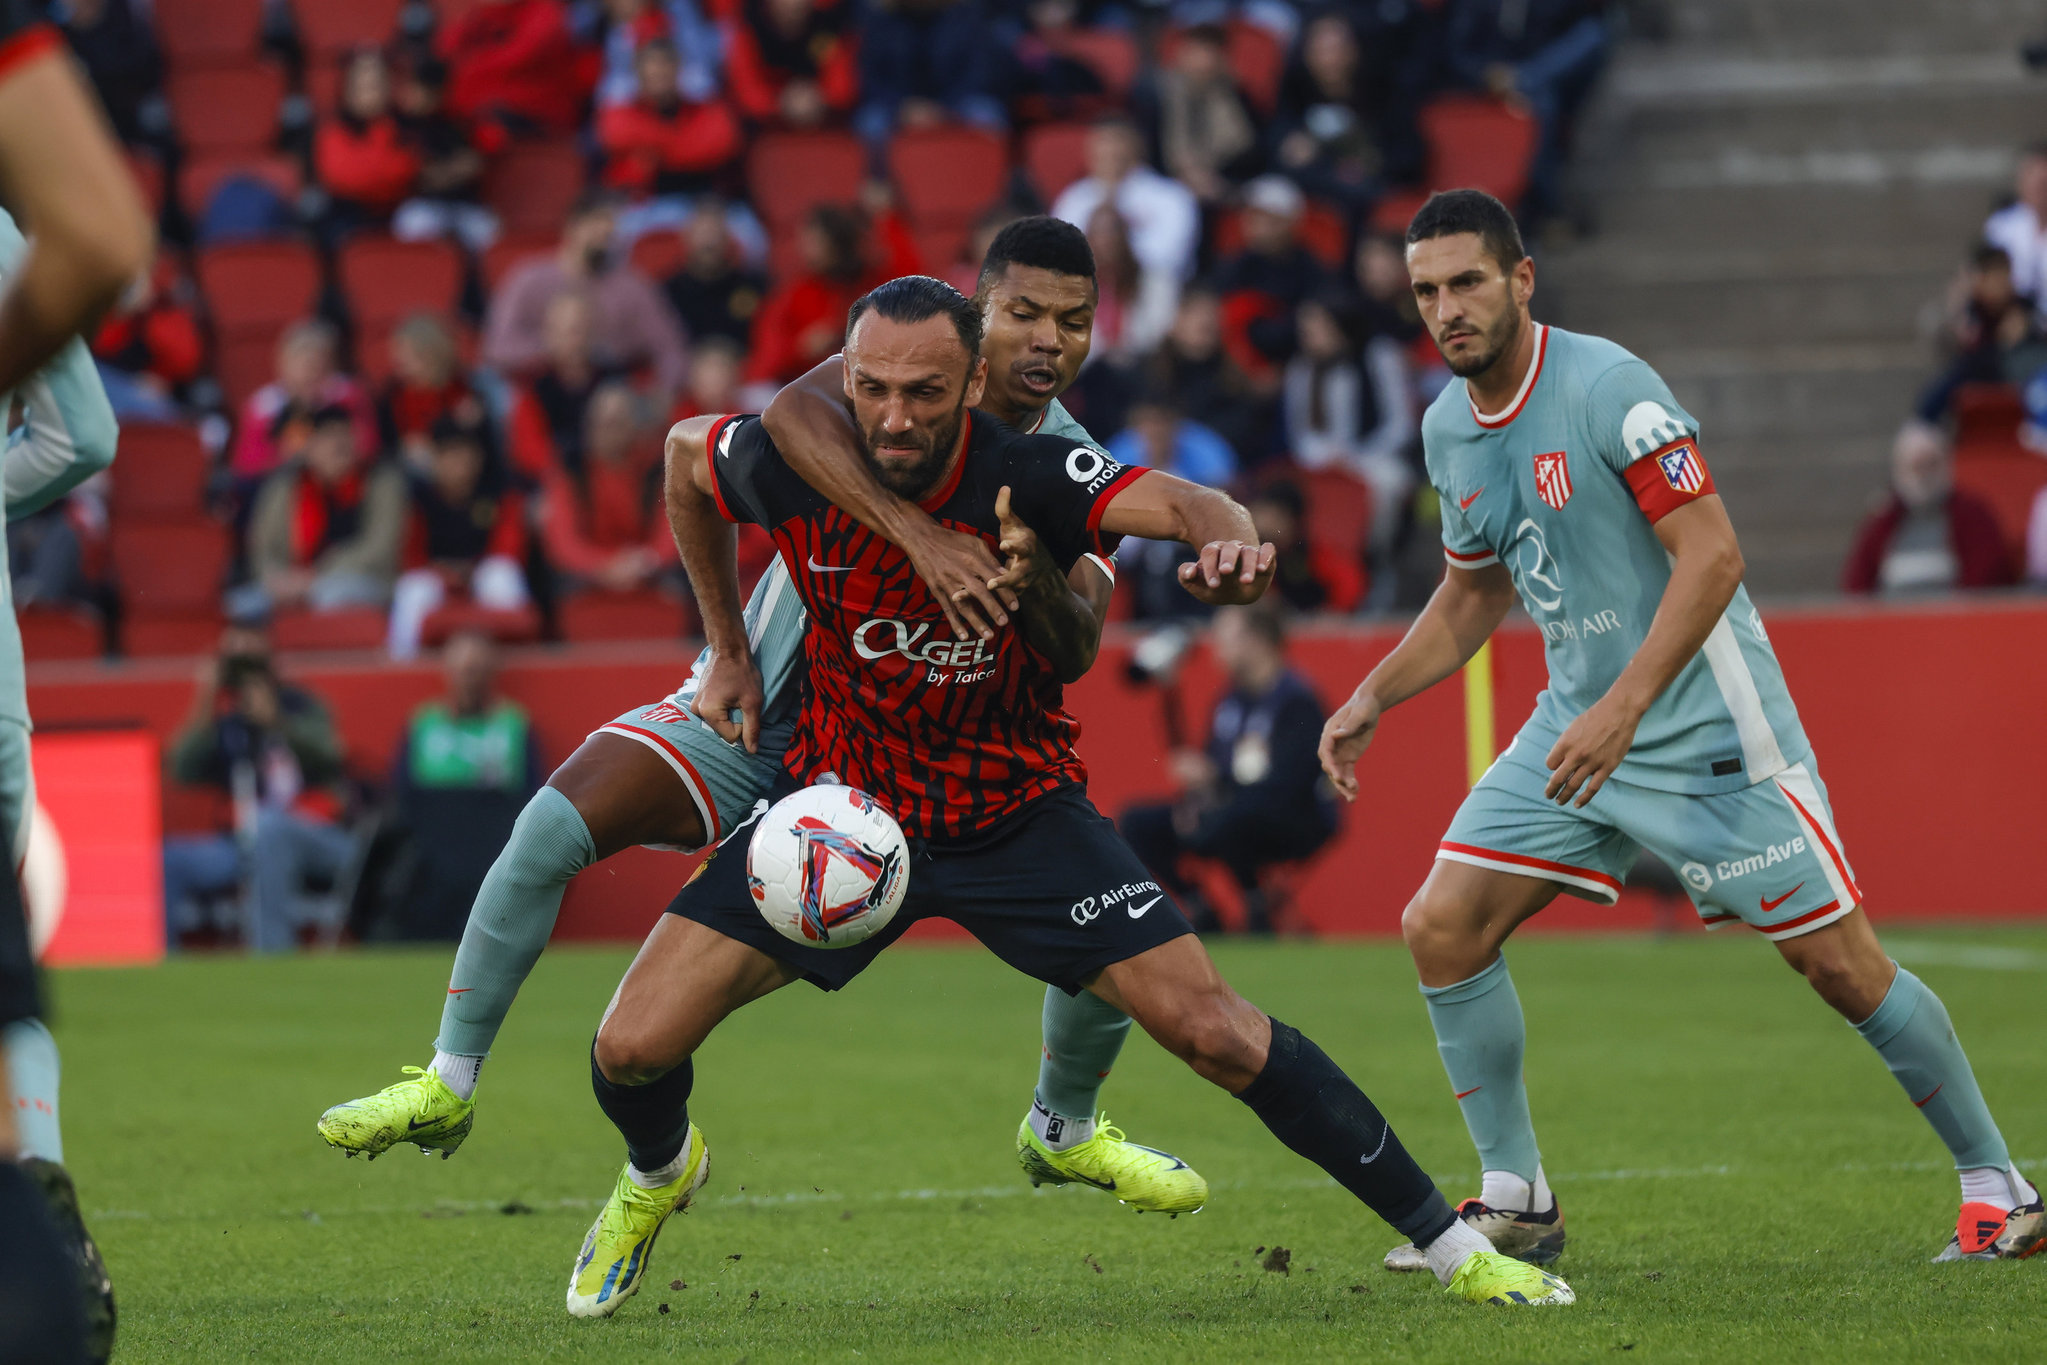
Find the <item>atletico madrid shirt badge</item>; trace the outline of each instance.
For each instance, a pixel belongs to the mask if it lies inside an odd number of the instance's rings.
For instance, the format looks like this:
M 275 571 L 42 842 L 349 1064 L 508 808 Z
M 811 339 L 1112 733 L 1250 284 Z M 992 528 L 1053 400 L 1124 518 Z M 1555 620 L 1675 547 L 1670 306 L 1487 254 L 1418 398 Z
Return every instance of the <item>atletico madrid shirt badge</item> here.
M 1541 500 L 1553 509 L 1562 510 L 1570 498 L 1573 490 L 1565 451 L 1535 454 L 1533 461 L 1536 489 Z
M 1689 495 L 1699 493 L 1704 486 L 1706 477 L 1704 466 L 1693 443 L 1684 439 L 1656 456 L 1658 468 L 1673 491 Z

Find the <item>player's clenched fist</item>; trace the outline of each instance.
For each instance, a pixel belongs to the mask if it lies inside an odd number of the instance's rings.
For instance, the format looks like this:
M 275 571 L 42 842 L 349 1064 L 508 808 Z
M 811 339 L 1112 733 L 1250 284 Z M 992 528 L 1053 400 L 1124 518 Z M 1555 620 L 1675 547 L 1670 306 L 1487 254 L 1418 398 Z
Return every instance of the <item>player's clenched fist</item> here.
M 748 752 L 756 752 L 764 699 L 763 681 L 757 665 L 749 650 L 731 652 L 713 651 L 708 668 L 703 672 L 693 706 L 695 713 L 729 743 L 743 743 Z M 734 710 L 741 714 L 736 724 L 731 717 Z
M 1358 791 L 1354 766 L 1368 747 L 1381 716 L 1381 709 L 1376 699 L 1361 692 L 1356 693 L 1325 722 L 1318 751 L 1321 766 L 1331 783 L 1346 801 L 1355 800 Z
M 1210 605 L 1242 605 L 1257 600 L 1270 582 L 1276 562 L 1276 548 L 1270 542 L 1256 545 L 1238 540 L 1222 540 L 1208 543 L 1201 550 L 1199 560 L 1180 565 L 1179 576 L 1183 587 L 1199 600 Z

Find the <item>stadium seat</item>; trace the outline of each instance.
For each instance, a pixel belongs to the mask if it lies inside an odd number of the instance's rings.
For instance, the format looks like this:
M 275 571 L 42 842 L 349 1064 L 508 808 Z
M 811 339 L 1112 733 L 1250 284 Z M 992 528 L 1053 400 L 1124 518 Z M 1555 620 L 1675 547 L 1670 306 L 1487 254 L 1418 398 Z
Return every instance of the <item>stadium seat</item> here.
M 1349 470 L 1331 468 L 1319 470 L 1298 470 L 1289 475 L 1302 492 L 1305 509 L 1303 532 L 1310 543 L 1320 545 L 1352 562 L 1362 563 L 1369 540 L 1372 506 L 1371 489 Z
M 277 129 L 279 104 L 285 93 L 284 79 L 278 71 L 267 65 L 251 64 L 229 68 L 173 71 L 166 85 L 175 125 L 189 151 L 198 154 L 229 152 L 260 154 L 272 145 Z
M 1135 40 L 1126 30 L 1103 27 L 1071 28 L 1046 36 L 1047 45 L 1058 53 L 1089 68 L 1101 81 L 1107 94 L 1120 102 L 1128 95 L 1141 69 L 1142 57 Z
M 272 620 L 271 633 L 274 646 L 281 651 L 313 651 L 369 649 L 382 647 L 389 631 L 386 612 L 371 608 L 348 608 L 323 612 L 299 610 L 280 613 Z
M 317 303 L 322 281 L 318 258 L 308 245 L 290 242 L 248 242 L 202 248 L 197 255 L 196 272 L 217 328 L 226 336 L 280 327 L 310 314 Z
M 2017 387 L 2008 384 L 1970 383 L 1956 388 L 1952 399 L 1955 422 L 1955 444 L 1958 452 L 1974 447 L 2006 449 L 2016 441 L 2018 430 L 2025 417 L 2023 402 Z
M 1048 123 L 1029 129 L 1022 138 L 1022 159 L 1027 177 L 1038 196 L 1049 205 L 1068 186 L 1086 174 L 1086 146 L 1090 131 L 1089 125 L 1078 123 Z
M 247 176 L 268 184 L 289 202 L 296 199 L 302 187 L 302 169 L 297 159 L 281 154 L 258 155 L 228 153 L 189 158 L 178 172 L 179 198 L 187 212 L 195 218 L 202 217 L 211 198 L 221 184 L 236 176 Z
M 1299 226 L 1300 240 L 1315 256 L 1333 269 L 1346 271 L 1349 259 L 1350 233 L 1343 216 L 1325 204 L 1309 200 Z M 1241 210 L 1225 212 L 1217 221 L 1215 232 L 1215 249 L 1218 255 L 1227 257 L 1240 250 L 1243 243 Z
M 2043 487 L 2047 487 L 2047 460 L 2013 442 L 2004 450 L 1981 448 L 1959 451 L 1955 464 L 1956 486 L 1971 491 L 1989 504 L 2015 555 L 2023 555 L 2027 529 L 2034 502 Z
M 112 527 L 111 546 L 115 574 L 126 609 L 122 639 L 130 654 L 172 654 L 211 649 L 220 628 L 219 598 L 230 555 L 226 530 L 211 524 L 117 524 Z
M 53 660 L 80 660 L 96 658 L 104 653 L 104 631 L 97 618 L 85 611 L 47 607 L 29 607 L 17 615 L 24 657 L 31 663 Z
M 651 590 L 623 593 L 592 589 L 569 597 L 560 603 L 556 617 L 562 638 L 570 642 L 612 641 L 638 639 L 677 639 L 689 633 L 694 623 L 694 610 L 679 600 Z
M 812 208 L 821 204 L 855 204 L 869 165 L 864 146 L 850 134 L 822 132 L 818 133 L 767 133 L 756 139 L 747 160 L 747 180 L 755 206 L 771 229 L 795 225 Z
M 130 147 L 126 152 L 125 158 L 141 195 L 153 218 L 160 215 L 165 203 L 167 184 L 164 167 L 154 154 Z
M 681 233 L 673 230 L 655 230 L 643 234 L 634 242 L 630 252 L 630 263 L 648 278 L 658 282 L 666 279 L 681 268 L 687 253 L 687 245 Z
M 252 59 L 258 50 L 262 17 L 266 0 L 154 0 L 155 27 L 165 56 L 173 68 L 229 64 Z
M 516 266 L 527 260 L 552 254 L 558 246 L 559 223 L 544 232 L 511 235 L 501 238 L 482 253 L 479 264 L 484 288 L 494 291 L 508 273 Z
M 486 175 L 485 198 L 491 208 L 498 213 L 507 234 L 554 234 L 560 231 L 566 213 L 585 186 L 588 169 L 582 152 L 573 137 L 541 142 L 516 144 L 493 160 Z
M 250 395 L 274 377 L 276 343 L 283 330 L 282 325 L 246 331 L 242 335 L 220 337 L 215 348 L 213 374 L 222 389 L 230 411 L 238 411 Z
M 422 625 L 422 641 L 428 647 L 437 649 L 456 633 L 471 631 L 484 633 L 502 645 L 532 643 L 540 637 L 541 622 L 538 612 L 530 606 L 516 610 L 495 610 L 464 603 L 441 608 L 428 616 Z
M 110 512 L 114 524 L 170 524 L 203 519 L 209 456 L 195 429 L 181 424 L 136 422 L 121 427 L 117 459 L 111 474 Z
M 330 61 L 350 49 L 359 46 L 382 46 L 394 36 L 405 0 L 294 0 L 293 9 L 300 38 L 312 62 Z
M 390 324 L 417 312 L 451 314 L 459 307 L 465 264 L 459 249 L 443 241 L 402 242 L 382 237 L 358 237 L 347 242 L 338 253 L 337 268 L 342 290 L 357 326 L 369 328 Z
M 1484 189 L 1510 206 L 1518 204 L 1525 192 L 1539 132 L 1535 119 L 1490 97 L 1454 93 L 1431 100 L 1419 111 L 1418 122 L 1428 155 L 1428 185 L 1430 189 L 1473 188 Z M 1427 197 L 1427 191 L 1389 195 L 1374 209 L 1373 226 L 1382 231 L 1401 232 Z
M 888 152 L 889 173 L 902 199 L 904 214 L 919 229 L 968 228 L 990 205 L 1001 199 L 1010 174 L 1004 141 L 982 130 L 956 126 L 902 131 L 892 139 Z

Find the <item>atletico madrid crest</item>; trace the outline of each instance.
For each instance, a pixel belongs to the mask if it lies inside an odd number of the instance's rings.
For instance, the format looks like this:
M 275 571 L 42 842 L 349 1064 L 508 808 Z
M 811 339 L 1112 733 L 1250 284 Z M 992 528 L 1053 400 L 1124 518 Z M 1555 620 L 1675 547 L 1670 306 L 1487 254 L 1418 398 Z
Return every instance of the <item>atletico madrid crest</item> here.
M 1705 485 L 1704 465 L 1691 441 L 1677 443 L 1656 457 L 1659 469 L 1672 489 L 1681 494 L 1698 494 Z
M 1561 510 L 1571 497 L 1573 489 L 1568 467 L 1566 451 L 1535 454 L 1533 463 L 1537 493 L 1543 502 L 1554 509 Z

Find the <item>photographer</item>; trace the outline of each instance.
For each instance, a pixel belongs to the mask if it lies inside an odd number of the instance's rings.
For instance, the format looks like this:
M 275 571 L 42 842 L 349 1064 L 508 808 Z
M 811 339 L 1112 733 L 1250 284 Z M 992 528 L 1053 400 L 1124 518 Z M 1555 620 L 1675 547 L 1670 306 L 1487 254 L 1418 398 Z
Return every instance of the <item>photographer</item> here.
M 1247 932 L 1268 934 L 1273 930 L 1259 875 L 1270 865 L 1304 858 L 1324 845 L 1336 830 L 1335 808 L 1320 776 L 1316 754 L 1324 709 L 1305 679 L 1286 665 L 1283 621 L 1272 607 L 1224 607 L 1215 613 L 1210 645 L 1232 684 L 1213 711 L 1206 751 L 1181 748 L 1172 755 L 1172 768 L 1183 792 L 1176 800 L 1126 808 L 1119 829 L 1160 883 L 1186 906 L 1198 929 L 1219 928 L 1213 912 L 1180 874 L 1180 859 L 1188 853 L 1221 861 L 1244 892 Z
M 336 805 L 325 788 L 342 774 L 342 746 L 325 704 L 309 692 L 277 678 L 265 632 L 256 626 L 236 623 L 223 632 L 218 655 L 201 666 L 190 716 L 169 749 L 168 768 L 173 781 L 223 790 L 232 802 L 232 829 L 217 834 L 168 836 L 163 850 L 168 937 L 199 927 L 193 897 L 240 893 L 245 944 L 256 952 L 291 949 L 298 926 L 316 917 L 300 891 L 308 876 L 336 880 L 354 857 L 354 838 L 332 820 Z

